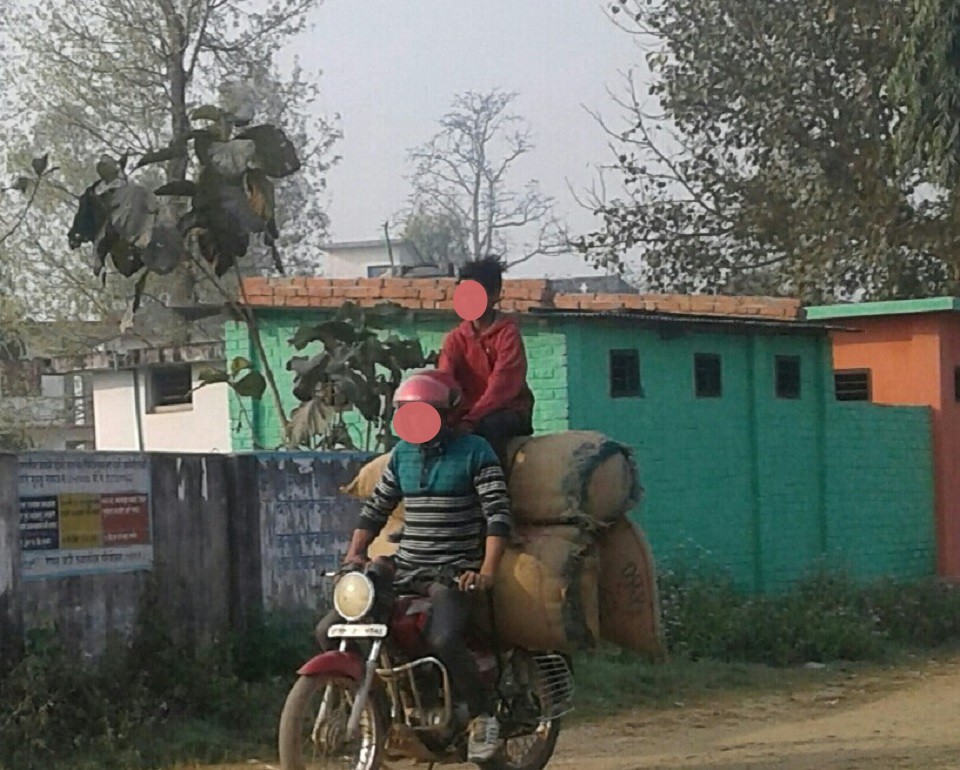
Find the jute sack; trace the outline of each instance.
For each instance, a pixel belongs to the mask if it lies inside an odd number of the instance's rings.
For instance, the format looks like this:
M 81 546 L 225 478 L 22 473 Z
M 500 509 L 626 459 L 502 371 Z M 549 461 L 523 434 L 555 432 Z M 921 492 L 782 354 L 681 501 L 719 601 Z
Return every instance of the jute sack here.
M 653 659 L 661 659 L 665 653 L 661 632 L 660 610 L 654 561 L 646 539 L 630 520 L 623 516 L 602 532 L 597 542 L 597 552 L 599 559 L 599 614 L 601 639 Z
M 598 577 L 599 569 L 596 551 L 577 528 L 565 526 L 523 528 L 519 532 L 519 543 L 507 548 L 498 571 L 494 588 L 494 619 L 499 640 L 506 646 L 517 646 L 536 651 L 572 652 L 594 647 L 600 638 Z M 481 603 L 474 618 L 477 625 L 485 634 L 490 634 L 490 618 L 488 605 Z
M 542 524 L 612 522 L 636 505 L 642 493 L 636 464 L 629 448 L 596 432 L 582 431 L 566 431 L 541 436 L 515 439 L 508 446 L 507 478 L 513 513 L 517 524 L 532 523 Z M 371 495 L 389 460 L 389 453 L 372 460 L 362 468 L 352 482 L 341 489 L 344 493 L 364 499 Z
M 508 466 L 508 482 L 514 514 L 519 522 L 538 523 L 582 521 L 583 517 L 599 522 L 612 522 L 635 506 L 642 495 L 637 467 L 630 448 L 597 432 L 585 431 L 564 431 L 530 438 L 518 439 L 510 444 L 511 460 Z
M 364 465 L 350 483 L 340 488 L 341 492 L 353 497 L 366 500 L 371 496 L 389 461 L 390 453 L 385 453 L 374 458 Z
M 506 646 L 521 646 L 528 649 L 567 652 L 593 647 L 600 637 L 599 597 L 598 584 L 599 567 L 596 551 L 575 526 L 527 527 L 517 532 L 513 543 L 506 549 L 496 577 L 494 591 L 494 618 L 500 642 Z M 368 551 L 372 558 L 395 553 L 397 545 L 389 541 L 388 536 L 402 527 L 402 519 L 394 514 Z M 489 605 L 480 597 L 473 620 L 477 629 L 489 637 L 491 627 Z

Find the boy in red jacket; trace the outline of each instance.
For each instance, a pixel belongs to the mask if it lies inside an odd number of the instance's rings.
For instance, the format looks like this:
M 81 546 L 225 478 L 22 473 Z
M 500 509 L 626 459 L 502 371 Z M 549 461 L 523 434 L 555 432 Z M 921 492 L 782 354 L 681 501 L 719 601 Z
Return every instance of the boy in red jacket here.
M 532 418 L 534 398 L 526 382 L 527 360 L 520 330 L 516 321 L 499 315 L 494 307 L 500 301 L 503 267 L 495 258 L 467 263 L 461 270 L 460 281 L 473 280 L 483 286 L 487 295 L 487 308 L 485 313 L 476 321 L 464 321 L 445 337 L 437 368 L 455 377 L 463 392 L 462 405 L 457 426 L 463 432 L 472 432 L 488 440 L 505 466 L 506 443 L 513 437 L 533 435 Z

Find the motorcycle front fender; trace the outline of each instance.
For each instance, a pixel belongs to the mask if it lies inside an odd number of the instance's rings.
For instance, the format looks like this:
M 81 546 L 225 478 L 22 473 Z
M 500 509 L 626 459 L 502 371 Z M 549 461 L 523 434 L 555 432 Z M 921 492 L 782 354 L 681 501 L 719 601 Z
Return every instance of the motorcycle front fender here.
M 355 653 L 347 651 L 331 651 L 317 655 L 301 667 L 296 673 L 301 676 L 315 676 L 322 675 L 350 679 L 358 684 L 364 679 L 364 664 L 360 656 Z

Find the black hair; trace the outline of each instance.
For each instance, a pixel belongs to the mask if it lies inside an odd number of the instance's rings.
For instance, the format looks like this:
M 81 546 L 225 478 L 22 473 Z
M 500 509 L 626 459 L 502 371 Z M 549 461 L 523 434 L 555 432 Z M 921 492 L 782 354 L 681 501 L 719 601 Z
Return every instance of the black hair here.
M 460 270 L 460 280 L 473 280 L 477 282 L 490 294 L 494 294 L 502 290 L 504 267 L 497 257 L 489 257 L 484 259 L 466 263 Z

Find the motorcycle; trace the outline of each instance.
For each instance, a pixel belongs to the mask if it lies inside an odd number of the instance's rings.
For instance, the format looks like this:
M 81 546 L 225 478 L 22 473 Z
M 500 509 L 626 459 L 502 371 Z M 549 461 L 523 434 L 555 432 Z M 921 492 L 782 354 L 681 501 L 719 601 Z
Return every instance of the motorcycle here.
M 298 670 L 299 677 L 287 697 L 280 719 L 279 748 L 281 770 L 376 770 L 404 760 L 429 766 L 467 762 L 468 721 L 452 701 L 449 671 L 426 647 L 423 633 L 430 615 L 430 599 L 394 591 L 392 567 L 383 559 L 337 573 L 333 594 L 334 607 L 344 622 L 330 627 L 329 637 L 341 640 L 338 650 L 318 654 Z M 497 643 L 473 633 L 467 641 L 485 684 L 495 689 L 501 744 L 493 758 L 480 766 L 485 770 L 542 770 L 552 757 L 561 727 L 560 719 L 572 710 L 573 678 L 569 658 L 553 652 L 536 652 L 517 648 L 500 650 Z

